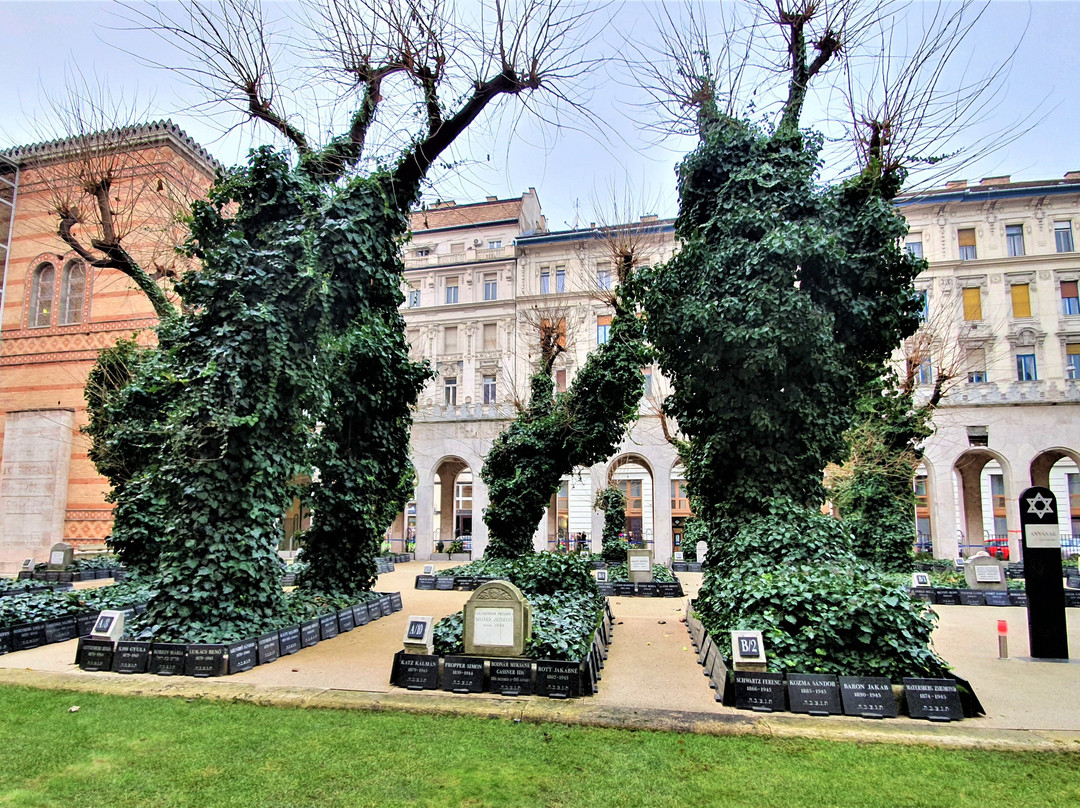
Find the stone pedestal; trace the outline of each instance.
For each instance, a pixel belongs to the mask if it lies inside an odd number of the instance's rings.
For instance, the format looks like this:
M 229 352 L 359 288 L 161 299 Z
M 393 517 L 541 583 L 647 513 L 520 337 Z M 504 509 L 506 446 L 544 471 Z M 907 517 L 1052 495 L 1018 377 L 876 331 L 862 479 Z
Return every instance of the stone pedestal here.
M 507 581 L 490 581 L 478 587 L 464 606 L 464 654 L 503 657 L 518 657 L 523 654 L 525 641 L 531 636 L 531 606 L 517 587 Z
M 653 555 L 651 550 L 645 549 L 629 549 L 627 553 L 628 579 L 631 583 L 647 583 L 653 581 Z

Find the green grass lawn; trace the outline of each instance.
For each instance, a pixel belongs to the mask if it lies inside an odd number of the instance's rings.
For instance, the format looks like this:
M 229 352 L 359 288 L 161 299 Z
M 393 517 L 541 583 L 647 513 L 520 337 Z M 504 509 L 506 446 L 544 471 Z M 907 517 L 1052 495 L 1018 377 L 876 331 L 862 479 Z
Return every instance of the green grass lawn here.
M 134 698 L 0 686 L 0 806 L 412 806 L 756 806 L 763 808 L 786 806 L 941 806 L 945 807 L 1080 806 L 1080 754 L 1008 753 L 751 737 L 717 737 L 528 724 L 494 720 L 267 707 L 246 704 L 159 698 Z

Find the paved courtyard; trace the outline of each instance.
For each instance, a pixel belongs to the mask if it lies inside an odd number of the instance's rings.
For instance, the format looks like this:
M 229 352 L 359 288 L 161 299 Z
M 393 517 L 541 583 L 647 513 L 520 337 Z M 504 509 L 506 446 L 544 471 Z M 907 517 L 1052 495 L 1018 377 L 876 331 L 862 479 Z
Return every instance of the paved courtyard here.
M 84 672 L 74 665 L 76 640 L 0 656 L 0 683 L 121 693 L 238 699 L 269 703 L 486 715 L 534 721 L 548 720 L 595 725 L 721 733 L 733 732 L 1019 748 L 1080 748 L 1080 609 L 1067 609 L 1070 648 L 1075 660 L 1068 663 L 1036 662 L 1028 658 L 1026 610 L 1018 607 L 936 606 L 942 620 L 933 641 L 958 674 L 971 682 L 988 715 L 944 726 L 903 718 L 875 721 L 851 717 L 815 718 L 787 713 L 762 715 L 725 707 L 715 701 L 683 623 L 685 599 L 610 598 L 616 626 L 598 695 L 571 701 L 406 691 L 389 685 L 392 657 L 400 647 L 409 614 L 441 617 L 461 609 L 470 592 L 416 591 L 412 585 L 423 564 L 413 561 L 379 577 L 378 590 L 402 592 L 403 611 L 245 673 L 211 680 Z M 997 620 L 1008 620 L 1010 660 L 998 660 Z M 701 574 L 679 573 L 688 596 L 693 596 L 701 582 Z

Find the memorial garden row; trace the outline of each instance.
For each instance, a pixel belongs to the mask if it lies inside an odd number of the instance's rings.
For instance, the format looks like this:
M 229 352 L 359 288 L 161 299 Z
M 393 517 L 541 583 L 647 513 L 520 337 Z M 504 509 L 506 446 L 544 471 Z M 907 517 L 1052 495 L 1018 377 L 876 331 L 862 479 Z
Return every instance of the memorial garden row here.
M 393 613 L 402 609 L 401 594 L 396 593 L 373 593 L 374 599 L 254 637 L 230 643 L 183 643 L 149 642 L 122 639 L 122 621 L 119 626 L 107 621 L 104 613 L 88 636 L 80 636 L 75 664 L 86 671 L 108 671 L 127 674 L 181 675 L 202 678 L 235 674 L 266 664 Z
M 909 592 L 913 598 L 937 605 L 1006 606 L 1020 606 L 1025 608 L 1028 604 L 1027 593 L 1022 590 L 977 590 L 939 587 L 910 587 Z M 1066 607 L 1080 607 L 1080 590 L 1065 589 L 1064 600 Z
M 677 579 L 673 581 L 659 581 L 634 583 L 627 581 L 597 581 L 599 592 L 606 597 L 683 597 L 684 593 L 680 582 Z M 500 579 L 486 577 L 464 576 L 454 576 L 442 574 L 420 574 L 415 577 L 415 586 L 416 590 L 459 591 L 473 591 L 486 582 Z

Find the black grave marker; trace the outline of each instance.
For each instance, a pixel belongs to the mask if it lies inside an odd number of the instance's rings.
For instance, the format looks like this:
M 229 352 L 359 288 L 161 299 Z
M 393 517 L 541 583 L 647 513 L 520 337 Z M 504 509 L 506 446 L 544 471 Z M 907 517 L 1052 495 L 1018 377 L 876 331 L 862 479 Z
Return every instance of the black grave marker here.
M 12 627 L 12 645 L 14 651 L 28 650 L 46 644 L 46 622 L 41 622 L 19 624 Z
M 131 641 L 122 640 L 117 642 L 113 658 L 112 671 L 117 673 L 128 674 L 137 674 L 146 673 L 148 669 L 151 646 L 151 642 Z
M 378 602 L 383 616 L 390 616 L 394 611 L 391 597 L 388 595 L 380 595 Z
M 964 589 L 960 591 L 961 604 L 971 606 L 981 606 L 986 605 L 985 595 L 984 591 Z
M 912 587 L 909 591 L 912 598 L 918 600 L 931 603 L 935 602 L 934 590 L 930 587 Z
M 89 671 L 107 671 L 111 670 L 114 651 L 114 643 L 110 640 L 85 637 L 80 639 L 77 652 L 77 660 L 81 669 Z
M 779 673 L 740 671 L 736 671 L 734 675 L 735 681 L 735 705 L 737 709 L 746 709 L 762 712 L 774 712 L 785 711 L 784 675 Z
M 470 591 L 475 588 L 473 578 L 468 576 L 458 576 L 454 578 L 454 589 L 461 591 Z
M 171 675 L 183 675 L 185 671 L 185 664 L 187 645 L 170 643 L 153 643 L 151 646 L 150 673 L 166 676 Z
M 536 662 L 536 676 L 535 691 L 536 695 L 557 699 L 575 698 L 581 696 L 581 685 L 582 667 L 580 663 L 548 660 L 541 660 Z
M 636 592 L 636 584 L 632 582 L 616 582 L 613 584 L 614 594 L 617 597 L 621 597 L 634 596 Z
M 938 588 L 934 590 L 935 594 L 935 603 L 941 605 L 961 605 L 960 590 L 956 588 Z
M 320 621 L 317 619 L 301 623 L 300 628 L 300 639 L 302 648 L 313 646 L 319 642 L 320 634 Z
M 353 617 L 355 626 L 360 626 L 367 625 L 370 621 L 370 617 L 368 607 L 366 603 L 353 605 Z
M 1028 605 L 1027 592 L 1015 590 L 1010 590 L 1009 593 L 1011 602 L 1013 606 L 1020 606 L 1025 607 Z
M 272 632 L 258 637 L 258 646 L 257 653 L 259 665 L 266 664 L 277 660 L 280 655 L 280 641 L 278 632 Z
M 686 562 L 672 562 L 671 566 L 672 572 L 684 572 L 688 571 L 688 566 Z
M 355 623 L 353 615 L 353 609 L 351 607 L 337 611 L 338 624 L 338 630 L 342 633 L 350 631 L 355 627 Z
M 338 635 L 338 623 L 337 612 L 329 614 L 321 615 L 319 619 L 320 633 L 320 639 L 325 640 L 332 639 Z
M 253 669 L 257 663 L 257 657 L 259 642 L 256 638 L 238 641 L 227 646 L 228 660 L 228 673 L 233 674 Z
M 1067 591 L 1063 593 L 1064 597 L 1064 603 L 1065 607 L 1075 608 L 1080 606 L 1080 591 Z
M 681 597 L 683 594 L 680 582 L 660 582 L 656 584 L 658 597 Z
M 597 583 L 597 585 L 599 592 L 602 596 L 609 597 L 614 596 L 614 584 L 609 582 Z
M 787 674 L 787 693 L 791 712 L 819 715 L 841 714 L 842 710 L 839 688 L 836 676 L 821 674 L 795 674 Z
M 1009 592 L 1004 590 L 989 590 L 984 593 L 985 604 L 989 606 L 1012 606 L 1012 601 Z
M 530 660 L 508 659 L 489 659 L 489 691 L 497 694 L 510 696 L 527 695 L 532 694 L 532 664 Z
M 446 656 L 443 663 L 443 675 L 442 690 L 458 693 L 478 693 L 483 692 L 484 676 L 484 665 L 482 659 L 470 657 Z
M 49 621 L 46 625 L 46 643 L 52 643 L 61 642 L 76 638 L 78 635 L 78 623 L 75 615 L 68 616 Z
M 898 708 L 890 681 L 883 677 L 862 677 L 840 676 L 839 682 L 844 714 L 859 716 L 866 718 L 882 718 L 897 717 Z
M 905 678 L 903 682 L 908 711 L 911 718 L 923 718 L 933 721 L 951 721 L 963 719 L 963 710 L 955 680 L 949 679 Z
M 391 684 L 411 690 L 429 690 L 438 689 L 439 671 L 439 656 L 433 655 L 407 654 L 403 651 L 399 651 L 395 656 L 392 671 Z
M 436 577 L 432 575 L 417 575 L 415 579 L 415 588 L 418 590 L 435 590 Z
M 4 627 L 0 627 L 0 654 L 10 653 L 12 650 L 12 632 L 11 627 L 6 626 Z
M 1030 652 L 1033 658 L 1068 659 L 1069 655 L 1062 577 L 1061 547 L 1056 496 L 1048 489 L 1036 486 L 1022 492 L 1019 499 L 1025 570 L 1025 588 L 1027 599 Z
M 454 589 L 454 578 L 446 576 L 436 576 L 435 589 L 442 591 L 449 591 Z
M 282 629 L 278 631 L 279 651 L 281 656 L 291 655 L 302 649 L 301 632 L 300 626 L 292 626 L 287 628 Z
M 81 614 L 77 616 L 77 620 L 78 636 L 84 636 L 89 635 L 96 623 L 98 612 L 94 611 Z
M 402 597 L 400 592 L 394 592 L 389 595 L 390 596 L 392 611 L 395 612 L 402 611 L 403 609 Z
M 226 672 L 225 655 L 227 646 L 219 644 L 190 644 L 187 649 L 185 668 L 185 674 L 199 678 L 223 676 Z
M 656 597 L 658 594 L 657 584 L 654 582 L 640 582 L 636 584 L 637 588 L 637 595 L 641 597 Z

